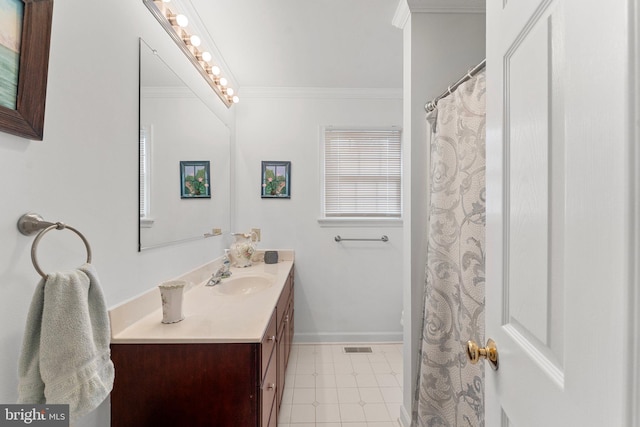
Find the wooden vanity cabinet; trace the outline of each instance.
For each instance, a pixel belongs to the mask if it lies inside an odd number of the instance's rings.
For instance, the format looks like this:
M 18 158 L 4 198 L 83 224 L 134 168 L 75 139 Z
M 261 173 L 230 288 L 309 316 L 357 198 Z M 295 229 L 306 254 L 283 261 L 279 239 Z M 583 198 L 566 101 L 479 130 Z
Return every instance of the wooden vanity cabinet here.
M 199 343 L 111 344 L 111 356 L 116 370 L 114 386 L 111 396 L 111 426 L 116 427 L 175 426 L 206 427 L 216 426 L 251 427 L 276 427 L 293 331 L 293 269 L 284 287 L 262 339 L 260 343 Z
M 278 302 L 278 339 L 277 343 L 278 347 L 277 352 L 278 374 L 278 409 L 281 405 L 285 382 L 285 375 L 290 353 L 293 334 L 293 308 L 294 288 L 293 269 L 288 278 L 282 293 Z

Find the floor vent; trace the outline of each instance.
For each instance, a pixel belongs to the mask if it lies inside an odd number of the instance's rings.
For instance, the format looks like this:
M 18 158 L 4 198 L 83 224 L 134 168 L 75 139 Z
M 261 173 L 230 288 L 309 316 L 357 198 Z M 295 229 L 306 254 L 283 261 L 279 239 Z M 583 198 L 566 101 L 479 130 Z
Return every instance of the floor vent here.
M 365 353 L 373 353 L 372 348 L 370 347 L 344 347 L 344 352 L 348 354 Z

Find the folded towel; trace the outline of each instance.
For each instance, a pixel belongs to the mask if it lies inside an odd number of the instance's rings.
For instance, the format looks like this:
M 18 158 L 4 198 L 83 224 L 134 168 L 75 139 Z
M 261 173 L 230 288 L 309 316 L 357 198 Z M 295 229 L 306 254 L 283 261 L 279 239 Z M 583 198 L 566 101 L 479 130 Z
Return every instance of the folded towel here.
M 110 329 L 104 297 L 93 265 L 85 264 L 77 270 L 50 274 L 38 284 L 29 310 L 19 366 L 19 403 L 36 404 L 70 404 L 70 419 L 73 421 L 95 409 L 108 395 L 113 387 L 114 367 L 110 357 Z

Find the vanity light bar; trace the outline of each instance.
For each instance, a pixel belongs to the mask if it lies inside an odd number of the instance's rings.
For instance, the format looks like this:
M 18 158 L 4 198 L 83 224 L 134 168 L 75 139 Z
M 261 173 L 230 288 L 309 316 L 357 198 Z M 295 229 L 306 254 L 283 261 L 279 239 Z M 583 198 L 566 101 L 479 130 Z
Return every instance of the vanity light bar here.
M 221 76 L 221 71 L 219 66 L 210 64 L 212 57 L 210 53 L 200 48 L 202 42 L 201 38 L 194 34 L 190 34 L 186 29 L 188 25 L 188 18 L 184 15 L 173 12 L 168 6 L 169 1 L 165 0 L 143 0 L 143 2 L 167 32 L 212 88 L 224 104 L 229 108 L 235 103 L 239 103 L 239 97 L 233 94 L 236 92 L 228 85 L 227 79 Z

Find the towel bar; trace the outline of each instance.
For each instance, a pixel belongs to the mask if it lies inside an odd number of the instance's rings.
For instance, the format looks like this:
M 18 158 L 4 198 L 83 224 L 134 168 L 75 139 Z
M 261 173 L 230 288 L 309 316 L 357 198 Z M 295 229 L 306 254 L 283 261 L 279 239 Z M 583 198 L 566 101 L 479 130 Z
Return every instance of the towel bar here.
M 34 267 L 41 277 L 46 278 L 47 276 L 39 266 L 37 259 L 36 252 L 37 247 L 42 237 L 48 232 L 54 229 L 62 230 L 65 229 L 69 229 L 79 236 L 85 245 L 87 252 L 87 263 L 91 263 L 91 248 L 89 243 L 83 234 L 74 228 L 61 222 L 52 223 L 44 220 L 39 214 L 33 213 L 27 213 L 20 217 L 17 224 L 18 230 L 24 235 L 28 236 L 38 232 L 31 249 L 31 257 Z
M 342 238 L 340 235 L 336 235 L 334 239 L 336 242 L 347 241 L 377 241 L 388 242 L 389 239 L 388 236 L 384 235 L 380 238 Z

